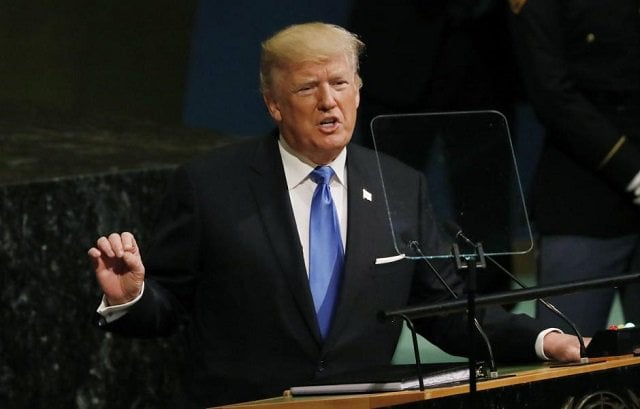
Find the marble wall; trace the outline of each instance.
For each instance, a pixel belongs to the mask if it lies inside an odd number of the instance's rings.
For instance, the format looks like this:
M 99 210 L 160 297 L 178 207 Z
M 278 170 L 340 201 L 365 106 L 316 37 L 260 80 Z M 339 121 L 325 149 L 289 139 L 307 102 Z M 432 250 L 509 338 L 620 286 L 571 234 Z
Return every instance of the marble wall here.
M 121 140 L 134 136 L 121 130 L 111 139 L 104 130 L 88 129 L 93 136 L 98 135 L 110 148 L 96 149 L 96 140 L 89 141 L 82 135 L 70 139 L 68 128 L 52 132 L 30 128 L 28 132 L 7 132 L 0 122 L 0 294 L 0 408 L 152 408 L 173 407 L 173 397 L 181 391 L 177 375 L 182 350 L 179 334 L 166 339 L 128 339 L 99 330 L 92 320 L 101 294 L 86 252 L 100 235 L 125 230 L 134 232 L 142 246 L 148 236 L 159 199 L 176 164 L 204 149 L 209 149 L 219 141 L 214 136 L 198 134 L 197 138 L 167 137 L 151 132 L 145 137 L 156 142 L 148 142 L 145 149 L 138 149 L 138 157 L 134 162 L 131 146 Z M 102 173 L 93 167 L 86 150 L 82 159 L 76 156 L 82 143 L 104 153 L 108 152 L 114 165 Z M 145 136 L 138 134 L 137 143 L 143 148 Z M 140 161 L 140 157 L 152 157 L 153 161 Z M 65 150 L 68 154 L 55 156 Z
M 0 408 L 42 408 L 46 407 L 109 408 L 163 407 L 178 386 L 174 380 L 178 356 L 174 339 L 148 340 L 123 339 L 100 330 L 93 325 L 92 317 L 100 295 L 86 252 L 97 236 L 116 230 L 128 229 L 138 234 L 142 243 L 148 233 L 154 206 L 165 185 L 170 169 L 156 169 L 115 174 L 73 177 L 57 180 L 0 187 L 0 264 L 2 279 L 0 302 L 2 333 L 0 347 Z

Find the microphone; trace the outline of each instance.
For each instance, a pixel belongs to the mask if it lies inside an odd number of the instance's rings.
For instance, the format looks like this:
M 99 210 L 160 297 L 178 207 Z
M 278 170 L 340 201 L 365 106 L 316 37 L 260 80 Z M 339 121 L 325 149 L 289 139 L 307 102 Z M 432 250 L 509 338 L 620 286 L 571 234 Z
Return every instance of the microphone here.
M 580 363 L 588 363 L 589 359 L 587 356 L 583 337 L 575 324 L 563 313 L 552 304 L 542 298 L 535 299 L 552 312 L 558 316 L 570 326 L 579 340 L 580 348 Z M 456 241 L 461 239 L 468 245 L 477 248 L 478 244 L 477 244 L 465 235 L 461 227 L 454 222 L 450 220 L 444 223 L 444 228 Z M 524 283 L 492 257 L 485 254 L 485 258 L 491 262 L 522 288 L 524 289 L 528 288 Z
M 438 280 L 454 299 L 459 299 L 458 294 L 449 286 L 444 278 L 430 260 L 426 258 L 421 249 L 418 242 L 414 240 L 410 240 L 408 243 L 409 247 L 419 254 L 421 258 L 426 264 L 431 272 L 435 275 Z M 482 328 L 478 320 L 474 316 L 474 324 L 478 332 L 481 336 L 487 349 L 490 367 L 488 375 L 491 379 L 499 377 L 495 361 L 491 344 L 488 337 Z

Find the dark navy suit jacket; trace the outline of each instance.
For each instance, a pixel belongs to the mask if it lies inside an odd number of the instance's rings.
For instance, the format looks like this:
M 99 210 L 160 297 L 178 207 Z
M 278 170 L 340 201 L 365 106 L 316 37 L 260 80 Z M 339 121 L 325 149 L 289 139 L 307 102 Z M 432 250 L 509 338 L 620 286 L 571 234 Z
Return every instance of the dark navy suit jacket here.
M 189 345 L 191 398 L 203 407 L 280 395 L 285 389 L 331 373 L 390 363 L 402 326 L 400 322 L 380 322 L 377 317 L 378 311 L 450 298 L 423 263 L 406 260 L 376 266 L 375 259 L 396 254 L 375 155 L 372 151 L 355 145 L 348 146 L 348 226 L 345 267 L 337 308 L 327 340 L 322 341 L 317 324 L 301 247 L 288 194 L 276 137 L 272 135 L 267 138 L 227 146 L 180 168 L 162 206 L 158 225 L 149 247 L 143 254 L 147 277 L 143 298 L 124 317 L 108 325 L 106 329 L 138 336 L 153 336 L 171 333 L 187 316 L 187 337 Z M 426 254 L 439 239 L 426 199 L 426 183 L 421 174 L 391 159 L 382 158 L 382 165 L 393 227 L 400 252 L 405 252 L 409 240 L 418 240 Z M 511 315 L 500 310 L 480 315 L 499 359 L 534 360 L 534 338 L 542 328 L 528 317 Z M 465 354 L 468 342 L 465 317 L 449 316 L 422 320 L 416 325 L 424 336 L 450 353 Z M 459 281 L 450 266 L 442 271 L 452 285 L 459 290 Z M 371 201 L 363 197 L 363 188 L 371 194 Z

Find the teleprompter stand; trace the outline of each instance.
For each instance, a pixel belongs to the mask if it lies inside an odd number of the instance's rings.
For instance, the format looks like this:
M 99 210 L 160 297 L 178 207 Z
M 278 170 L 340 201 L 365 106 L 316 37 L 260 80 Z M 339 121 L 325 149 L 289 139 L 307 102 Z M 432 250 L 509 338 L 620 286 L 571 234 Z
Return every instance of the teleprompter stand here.
M 469 404 L 472 409 L 474 405 L 475 394 L 477 390 L 477 376 L 476 372 L 477 360 L 475 341 L 476 309 L 477 279 L 477 270 L 486 268 L 486 262 L 483 248 L 481 243 L 475 244 L 472 248 L 473 252 L 468 254 L 462 255 L 458 243 L 453 243 L 452 248 L 456 267 L 461 275 L 466 275 L 467 315 L 469 342 Z

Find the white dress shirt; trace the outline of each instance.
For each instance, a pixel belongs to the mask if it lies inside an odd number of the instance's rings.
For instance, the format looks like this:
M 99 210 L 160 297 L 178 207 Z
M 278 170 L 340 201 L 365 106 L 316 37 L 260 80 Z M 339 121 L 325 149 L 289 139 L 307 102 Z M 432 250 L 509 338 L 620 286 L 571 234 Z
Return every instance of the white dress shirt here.
M 289 194 L 300 241 L 302 246 L 307 275 L 309 270 L 309 239 L 310 211 L 313 194 L 317 185 L 309 176 L 317 165 L 310 162 L 294 153 L 282 138 L 279 139 L 279 147 Z M 346 247 L 347 228 L 347 187 L 346 162 L 346 148 L 341 151 L 334 161 L 328 164 L 333 170 L 335 174 L 330 183 L 331 194 L 338 214 L 342 244 Z

